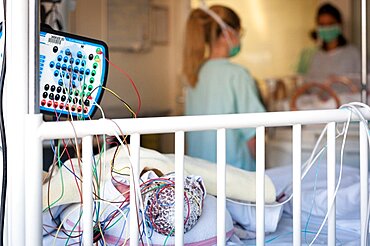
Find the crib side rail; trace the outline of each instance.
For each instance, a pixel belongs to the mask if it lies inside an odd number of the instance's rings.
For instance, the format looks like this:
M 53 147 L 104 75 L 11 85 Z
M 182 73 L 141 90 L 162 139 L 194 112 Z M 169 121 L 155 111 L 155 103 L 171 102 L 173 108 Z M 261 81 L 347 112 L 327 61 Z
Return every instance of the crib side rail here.
M 175 133 L 175 147 L 176 179 L 183 176 L 184 142 L 184 132 L 213 129 L 218 131 L 218 168 L 218 199 L 218 244 L 225 244 L 225 217 L 221 211 L 225 211 L 225 159 L 224 154 L 225 142 L 224 133 L 225 129 L 250 127 L 257 128 L 257 169 L 256 173 L 257 179 L 257 205 L 257 239 L 258 245 L 264 245 L 264 182 L 265 166 L 264 137 L 265 127 L 286 126 L 293 126 L 295 150 L 293 160 L 295 166 L 300 165 L 300 139 L 301 125 L 326 123 L 333 124 L 347 121 L 350 112 L 346 110 L 319 110 L 315 111 L 280 112 L 251 114 L 200 116 L 186 116 L 155 118 L 123 119 L 116 119 L 114 124 L 111 120 L 96 120 L 80 122 L 73 122 L 73 128 L 70 122 L 43 122 L 34 128 L 38 142 L 47 139 L 70 138 L 76 137 L 85 139 L 83 149 L 91 149 L 90 139 L 92 135 L 108 134 L 113 135 L 117 132 L 117 125 L 121 128 L 124 134 L 133 135 L 138 140 L 141 134 L 162 133 Z M 300 222 L 299 218 L 300 212 L 300 179 L 295 179 L 297 186 L 294 192 L 298 192 L 294 202 L 294 215 L 299 216 L 295 219 L 294 228 L 294 245 L 300 245 Z M 176 231 L 181 232 L 183 221 L 182 213 L 183 205 L 183 186 L 176 185 Z M 367 169 L 367 137 L 361 137 L 361 144 L 362 159 L 361 163 L 362 171 Z M 32 233 L 40 234 L 36 227 L 27 226 L 27 235 L 32 235 L 32 241 L 42 242 L 42 235 L 38 236 Z M 130 244 L 138 245 L 138 234 L 137 227 L 131 226 L 130 236 Z M 41 201 L 41 187 L 29 187 L 28 193 L 34 194 L 34 201 Z M 361 192 L 361 213 L 366 215 L 367 205 L 367 190 Z M 84 206 L 91 206 L 93 196 L 87 194 L 84 198 Z M 334 233 L 329 234 L 329 238 L 335 242 L 335 218 L 331 220 L 329 227 L 334 227 Z M 176 233 L 176 245 L 183 245 L 183 233 Z M 92 232 L 92 225 L 86 224 L 84 235 L 86 229 L 86 237 L 90 237 L 89 231 Z M 41 206 L 32 206 L 33 211 L 28 210 L 28 214 L 40 214 L 40 211 L 35 211 Z M 139 150 L 140 141 L 133 141 L 131 148 Z M 139 153 L 136 153 L 134 166 L 139 167 Z M 362 110 L 366 119 L 370 119 L 370 113 Z M 368 182 L 365 174 L 361 179 L 363 183 Z M 352 120 L 359 121 L 356 115 L 352 115 Z M 88 150 L 82 158 L 86 158 L 85 155 L 90 155 Z M 132 225 L 137 224 L 137 221 L 131 221 Z M 299 173 L 296 167 L 293 172 Z M 42 144 L 36 145 L 41 148 Z M 331 180 L 330 186 L 334 185 Z M 366 184 L 360 187 L 367 187 Z M 33 160 L 40 162 L 42 160 Z M 131 219 L 135 217 L 130 215 Z

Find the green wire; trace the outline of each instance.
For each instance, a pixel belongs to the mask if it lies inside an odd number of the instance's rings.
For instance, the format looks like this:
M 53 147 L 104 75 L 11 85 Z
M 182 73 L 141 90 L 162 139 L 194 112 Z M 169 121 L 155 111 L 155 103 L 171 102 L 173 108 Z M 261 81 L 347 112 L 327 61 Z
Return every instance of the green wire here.
M 49 205 L 48 207 L 43 210 L 43 212 L 47 211 L 51 207 L 59 201 L 61 200 L 64 195 L 64 181 L 62 171 L 62 164 L 60 154 L 60 140 L 58 140 L 57 155 L 58 165 L 60 173 L 60 175 L 62 186 L 62 191 L 60 197 Z
M 67 239 L 65 243 L 65 245 L 68 245 L 69 239 L 70 241 L 71 236 L 78 224 L 79 223 L 80 223 L 82 216 L 83 212 L 81 210 L 80 215 L 77 222 L 75 224 L 71 230 L 70 234 L 69 234 Z
M 175 228 L 173 228 L 167 236 L 164 242 L 163 246 L 165 246 L 169 238 L 172 234 L 174 232 Z

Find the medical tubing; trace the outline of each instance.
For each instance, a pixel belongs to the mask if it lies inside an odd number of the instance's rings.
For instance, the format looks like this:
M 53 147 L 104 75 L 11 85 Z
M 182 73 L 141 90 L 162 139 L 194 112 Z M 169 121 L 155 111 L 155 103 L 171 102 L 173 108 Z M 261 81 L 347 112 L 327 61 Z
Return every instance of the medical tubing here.
M 4 45 L 3 56 L 2 69 L 0 77 L 0 125 L 1 143 L 2 151 L 3 165 L 3 169 L 2 186 L 1 193 L 0 216 L 0 245 L 3 245 L 4 241 L 4 224 L 5 216 L 6 202 L 7 180 L 7 148 L 5 132 L 5 127 L 3 113 L 3 94 L 5 78 L 6 65 L 5 46 L 5 32 L 3 36 L 4 40 Z M 4 11 L 4 15 L 5 17 L 5 1 L 3 1 Z M 6 18 L 4 17 L 4 26 Z

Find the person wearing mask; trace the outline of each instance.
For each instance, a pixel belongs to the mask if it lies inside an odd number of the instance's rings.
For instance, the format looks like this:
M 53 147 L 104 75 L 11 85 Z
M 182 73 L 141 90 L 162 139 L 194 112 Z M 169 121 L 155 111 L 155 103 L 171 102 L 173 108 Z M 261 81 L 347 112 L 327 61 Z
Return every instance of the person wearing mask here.
M 231 62 L 229 58 L 237 55 L 240 50 L 240 40 L 242 33 L 240 19 L 233 10 L 224 6 L 216 5 L 209 8 L 205 6 L 195 9 L 191 12 L 187 22 L 184 52 L 183 72 L 189 84 L 186 95 L 185 115 L 210 115 L 261 112 L 265 110 L 260 100 L 257 88 L 254 80 L 246 68 Z M 245 170 L 255 170 L 255 129 L 234 129 L 226 131 L 226 163 Z M 212 162 L 216 162 L 216 131 L 187 132 L 187 154 L 194 157 L 205 159 Z
M 313 56 L 311 62 L 305 75 L 305 80 L 310 81 L 323 82 L 332 76 L 344 76 L 348 75 L 352 76 L 360 73 L 361 69 L 361 61 L 360 54 L 356 47 L 349 44 L 343 34 L 342 27 L 342 16 L 338 9 L 331 4 L 327 3 L 321 6 L 318 10 L 316 18 L 317 27 L 316 29 L 316 33 L 320 46 Z

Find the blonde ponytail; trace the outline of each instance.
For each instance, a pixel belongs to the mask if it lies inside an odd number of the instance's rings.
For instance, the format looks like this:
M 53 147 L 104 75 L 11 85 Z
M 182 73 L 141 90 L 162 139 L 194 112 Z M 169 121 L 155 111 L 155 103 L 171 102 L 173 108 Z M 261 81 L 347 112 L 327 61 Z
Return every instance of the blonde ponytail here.
M 183 72 L 187 79 L 190 86 L 195 87 L 198 79 L 198 73 L 201 66 L 207 59 L 207 52 L 213 43 L 221 34 L 222 30 L 218 23 L 214 19 L 201 9 L 194 9 L 190 14 L 187 23 L 186 28 L 184 49 L 183 58 Z M 217 14 L 229 25 L 236 30 L 240 28 L 240 18 L 230 9 L 223 6 L 212 6 L 211 9 Z
M 183 71 L 187 79 L 189 84 L 193 87 L 195 87 L 200 66 L 204 62 L 205 58 L 206 44 L 205 26 L 209 20 L 209 18 L 205 12 L 199 9 L 194 9 L 191 13 L 187 22 L 186 28 L 185 41 L 183 63 Z

